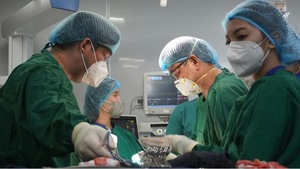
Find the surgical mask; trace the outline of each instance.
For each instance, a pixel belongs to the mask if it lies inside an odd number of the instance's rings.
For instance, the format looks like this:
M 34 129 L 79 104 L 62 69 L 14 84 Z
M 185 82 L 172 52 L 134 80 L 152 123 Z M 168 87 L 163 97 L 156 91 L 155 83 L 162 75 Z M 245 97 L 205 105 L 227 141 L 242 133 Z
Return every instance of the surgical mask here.
M 194 82 L 186 78 L 183 78 L 179 79 L 174 82 L 176 87 L 181 93 L 182 95 L 187 96 L 192 95 L 196 95 L 201 92 L 201 91 L 198 85 Z
M 107 104 L 108 102 L 109 107 L 112 107 L 110 108 L 112 109 L 108 110 L 102 106 L 102 109 L 110 114 L 111 114 L 112 119 L 113 118 L 117 118 L 120 117 L 123 113 L 125 109 L 125 107 L 124 102 L 120 99 L 116 102 L 112 102 L 106 101 Z
M 187 96 L 193 95 L 197 95 L 202 92 L 202 91 L 198 85 L 197 82 L 201 80 L 203 78 L 209 73 L 215 69 L 215 67 L 213 68 L 203 75 L 195 82 L 192 81 L 186 78 L 182 78 L 177 80 L 174 82 L 176 87 L 181 93 L 182 95 Z
M 102 62 L 97 62 L 93 64 L 87 69 L 86 68 L 86 73 L 84 75 L 82 79 L 82 83 L 83 82 L 94 87 L 97 87 L 103 80 L 108 74 L 107 66 L 105 61 L 100 61 Z
M 83 54 L 81 53 L 82 60 L 85 68 L 86 70 L 85 74 L 83 75 L 82 82 L 92 86 L 95 87 L 97 87 L 104 79 L 108 74 L 108 71 L 107 66 L 105 61 L 103 61 L 97 62 L 97 60 L 94 48 L 92 42 L 91 43 L 91 44 L 95 59 L 95 63 L 91 65 L 87 70 L 87 68 L 86 64 L 84 60 Z
M 244 77 L 257 73 L 261 67 L 265 59 L 271 50 L 269 49 L 265 56 L 263 51 L 260 46 L 267 38 L 266 37 L 263 41 L 258 44 L 255 43 L 251 41 L 243 41 L 231 42 L 229 46 L 229 48 L 227 52 L 227 57 L 235 73 L 238 77 Z

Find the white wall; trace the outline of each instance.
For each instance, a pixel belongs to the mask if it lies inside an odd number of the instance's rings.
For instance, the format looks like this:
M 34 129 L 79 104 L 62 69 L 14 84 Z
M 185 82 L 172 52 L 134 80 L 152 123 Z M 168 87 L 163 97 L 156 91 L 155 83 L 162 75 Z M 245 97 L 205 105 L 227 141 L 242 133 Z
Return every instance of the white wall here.
M 120 47 L 110 60 L 110 74 L 122 83 L 121 94 L 126 106 L 125 114 L 129 114 L 130 101 L 137 96 L 142 96 L 143 86 L 143 72 L 160 71 L 158 64 L 158 59 L 161 49 L 171 40 L 179 36 L 188 35 L 204 39 L 210 43 L 218 52 L 221 65 L 227 67 L 229 66 L 225 56 L 227 48 L 225 45 L 225 34 L 221 26 L 221 22 L 226 13 L 236 5 L 245 0 L 168 0 L 167 8 L 159 7 L 159 0 L 108 0 L 109 4 L 107 7 L 106 0 L 81 0 L 79 10 L 89 10 L 104 15 L 108 14 L 113 17 L 121 17 L 125 19 L 125 23 L 115 23 L 120 30 L 122 35 L 122 39 Z M 29 0 L 0 0 L 0 21 L 2 21 L 17 9 L 31 1 Z M 291 13 L 288 20 L 296 30 L 299 25 L 299 13 L 297 10 L 300 6 L 300 0 L 287 0 L 288 9 Z M 7 67 L 8 43 L 7 39 L 0 38 L 0 76 L 7 74 Z M 53 25 L 37 34 L 34 40 L 34 52 L 40 51 L 47 42 L 48 34 Z M 82 108 L 86 84 L 74 84 L 74 91 L 80 105 Z M 158 121 L 158 117 L 147 117 L 142 110 L 136 110 L 131 113 L 138 116 L 140 122 Z M 121 58 L 127 58 L 131 61 L 120 61 Z M 125 66 L 131 65 L 132 67 Z

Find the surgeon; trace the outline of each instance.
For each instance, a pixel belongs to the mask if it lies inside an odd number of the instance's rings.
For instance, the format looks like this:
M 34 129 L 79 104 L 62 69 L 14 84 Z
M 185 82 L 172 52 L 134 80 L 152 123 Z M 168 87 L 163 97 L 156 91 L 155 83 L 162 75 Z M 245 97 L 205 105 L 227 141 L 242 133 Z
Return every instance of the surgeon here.
M 85 97 L 84 108 L 84 112 L 96 127 L 110 131 L 115 137 L 114 141 L 109 144 L 117 144 L 117 151 L 119 156 L 126 160 L 130 161 L 132 156 L 142 150 L 142 148 L 138 141 L 133 134 L 132 134 L 127 130 L 119 126 L 111 121 L 112 118 L 118 118 L 124 111 L 124 104 L 121 99 L 120 94 L 120 86 L 121 86 L 120 82 L 115 79 L 111 77 L 107 76 L 97 87 L 89 86 L 86 91 Z
M 171 40 L 163 49 L 159 58 L 159 65 L 162 70 L 168 70 L 170 74 L 175 80 L 175 85 L 182 94 L 186 96 L 194 94 L 203 93 L 198 99 L 195 129 L 194 128 L 192 139 L 188 139 L 186 136 L 178 135 L 170 135 L 168 136 L 173 143 L 174 152 L 181 154 L 191 151 L 194 146 L 199 143 L 203 145 L 220 145 L 228 120 L 229 112 L 237 98 L 246 94 L 247 93 L 247 89 L 243 82 L 225 68 L 223 69 L 219 69 L 218 56 L 215 50 L 205 41 L 201 39 L 189 36 L 183 36 Z M 187 147 L 182 148 L 181 144 L 175 144 L 179 141 L 186 143 Z M 141 142 L 148 144 L 149 139 L 145 139 Z
M 15 68 L 0 91 L 0 167 L 63 167 L 77 165 L 80 160 L 86 161 L 97 157 L 104 156 L 111 157 L 110 153 L 105 149 L 101 143 L 108 130 L 89 124 L 89 120 L 86 116 L 81 114 L 77 101 L 73 93 L 71 81 L 78 83 L 82 82 L 94 86 L 98 86 L 107 74 L 106 60 L 117 50 L 120 42 L 120 31 L 108 20 L 99 14 L 85 11 L 78 11 L 63 20 L 51 30 L 49 37 L 49 42 L 41 52 L 35 54 L 24 63 Z M 111 136 L 107 139 L 112 140 Z M 111 148 L 115 148 L 113 144 Z
M 167 127 L 166 130 L 166 134 L 173 134 L 184 135 L 190 138 L 192 137 L 192 133 L 196 120 L 197 104 L 198 98 L 195 98 L 195 99 L 182 103 L 176 106 L 174 110 L 172 112 L 168 121 Z

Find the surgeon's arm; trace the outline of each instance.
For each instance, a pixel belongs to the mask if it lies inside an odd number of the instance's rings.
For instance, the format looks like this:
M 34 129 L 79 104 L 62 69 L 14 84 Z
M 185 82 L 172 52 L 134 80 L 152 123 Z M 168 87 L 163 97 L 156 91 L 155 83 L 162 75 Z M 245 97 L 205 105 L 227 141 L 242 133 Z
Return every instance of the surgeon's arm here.
M 268 161 L 276 159 L 280 159 L 277 157 L 285 154 L 286 148 L 293 144 L 290 131 L 292 131 L 296 129 L 292 126 L 293 118 L 289 109 L 293 98 L 287 95 L 286 94 L 287 90 L 283 87 L 280 87 L 280 84 L 273 84 L 271 85 L 266 85 L 262 88 L 259 88 L 259 92 L 254 96 L 249 96 L 249 98 L 253 98 L 252 102 L 253 106 L 249 106 L 245 114 L 241 123 L 244 123 L 237 134 L 242 136 L 238 141 L 236 138 L 235 143 L 239 151 L 239 159 L 258 159 Z M 244 137 L 243 133 L 245 133 Z
M 224 133 L 228 122 L 230 112 L 237 98 L 246 94 L 247 91 L 245 85 L 239 80 L 238 79 L 234 80 L 228 81 L 228 84 L 219 83 L 215 86 L 215 90 L 211 91 L 209 96 L 207 97 L 211 97 L 209 106 L 210 116 L 212 120 L 211 130 L 213 129 L 215 135 L 217 140 L 215 143 L 220 143 L 222 139 Z
M 71 137 L 73 129 L 76 125 L 82 122 L 88 122 L 88 118 L 82 115 L 72 90 L 72 85 L 66 75 L 58 67 L 50 66 L 45 69 L 38 69 L 32 73 L 28 79 L 25 89 L 26 112 L 28 112 L 24 118 L 28 119 L 30 126 L 29 132 L 36 138 L 37 144 L 39 144 L 41 149 L 51 155 L 60 156 L 65 156 L 67 153 L 74 152 L 74 146 Z

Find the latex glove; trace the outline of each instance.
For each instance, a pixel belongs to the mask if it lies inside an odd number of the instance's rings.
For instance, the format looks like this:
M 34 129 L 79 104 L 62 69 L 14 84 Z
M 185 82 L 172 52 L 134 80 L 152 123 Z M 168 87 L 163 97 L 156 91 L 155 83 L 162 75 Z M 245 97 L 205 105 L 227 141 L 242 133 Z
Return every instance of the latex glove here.
M 167 155 L 166 158 L 167 161 L 170 160 L 177 158 L 177 155 L 176 155 L 172 153 L 171 153 Z
M 153 146 L 163 146 L 168 147 L 166 146 L 171 146 L 170 141 L 165 138 L 167 137 L 163 137 L 160 136 L 156 137 L 142 137 L 140 140 L 141 143 L 146 145 Z
M 104 141 L 108 141 L 104 139 L 106 139 L 106 135 L 109 131 L 102 128 L 98 126 L 87 124 L 89 123 L 82 122 L 75 126 L 72 133 L 72 140 L 76 154 L 82 159 L 80 160 L 86 161 L 94 159 L 98 157 L 112 157 L 111 153 L 106 149 L 108 148 L 112 150 L 116 149 L 116 145 L 113 141 L 112 137 L 109 134 L 108 142 L 109 140 L 109 147 L 105 148 L 103 142 Z
M 176 152 L 182 155 L 186 153 L 191 152 L 195 145 L 199 144 L 198 142 L 191 139 L 183 135 L 166 135 L 165 137 L 169 140 L 171 141 L 171 145 L 172 145 L 173 152 Z

